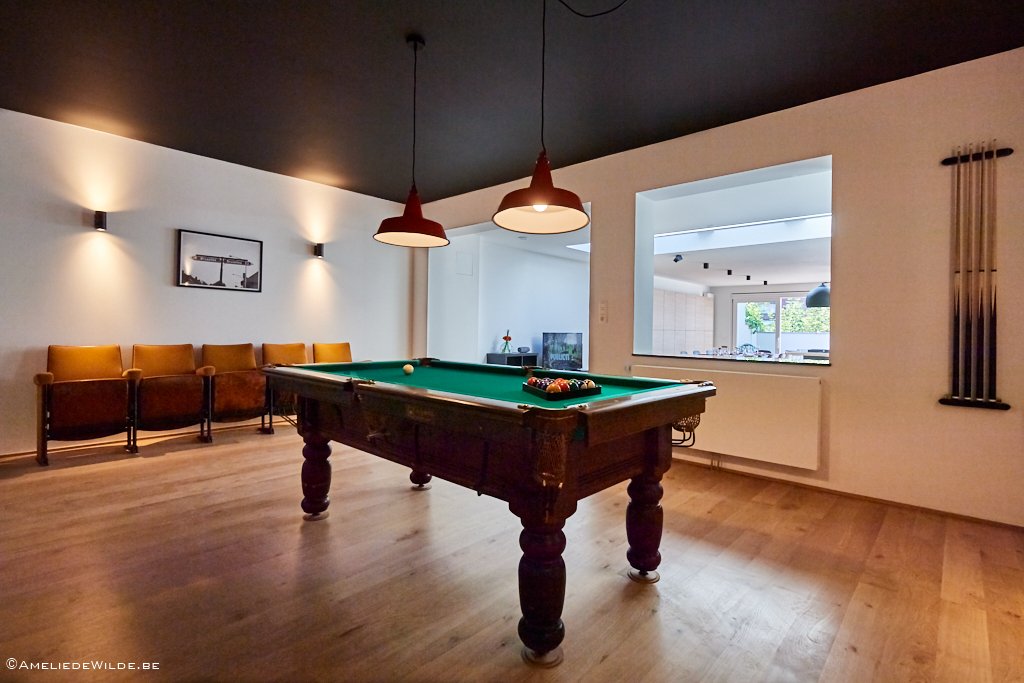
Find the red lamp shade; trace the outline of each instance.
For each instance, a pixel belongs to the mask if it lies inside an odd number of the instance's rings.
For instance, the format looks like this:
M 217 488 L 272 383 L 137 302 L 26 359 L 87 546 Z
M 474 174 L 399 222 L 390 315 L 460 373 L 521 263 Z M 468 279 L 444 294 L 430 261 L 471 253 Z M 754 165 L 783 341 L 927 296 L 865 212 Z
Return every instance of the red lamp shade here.
M 575 193 L 554 186 L 546 151 L 541 150 L 529 188 L 509 192 L 504 198 L 492 219 L 495 224 L 511 231 L 534 234 L 554 234 L 572 232 L 588 225 L 591 219 L 584 210 L 580 198 Z
M 402 216 L 384 219 L 373 239 L 380 242 L 397 246 L 416 247 L 437 247 L 449 245 L 449 241 L 441 224 L 423 217 L 420 198 L 415 183 L 411 188 Z

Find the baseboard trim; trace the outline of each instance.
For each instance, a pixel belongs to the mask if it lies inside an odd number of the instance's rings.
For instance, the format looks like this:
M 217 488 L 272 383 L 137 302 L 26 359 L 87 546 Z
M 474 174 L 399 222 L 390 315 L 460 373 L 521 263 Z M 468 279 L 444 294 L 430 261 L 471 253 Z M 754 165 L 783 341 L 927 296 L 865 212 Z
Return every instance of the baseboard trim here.
M 51 442 L 47 449 L 48 453 L 58 454 L 94 448 L 123 446 L 125 442 L 125 435 L 121 434 L 119 438 L 113 438 L 80 442 L 65 442 L 70 445 L 53 446 L 53 444 L 62 442 Z M 192 427 L 187 429 L 159 432 L 148 432 L 144 435 L 140 434 L 138 440 L 140 445 L 149 444 L 168 439 L 191 436 L 198 436 L 198 427 Z M 214 426 L 212 430 L 214 434 L 241 430 L 254 427 L 259 428 L 261 424 L 259 418 L 245 421 Z M 29 456 L 35 457 L 37 451 L 33 450 L 0 454 L 0 461 Z M 295 428 L 278 416 L 274 416 L 282 420 L 283 426 L 293 429 Z
M 851 499 L 882 504 L 905 509 L 934 514 L 945 517 L 969 522 L 978 523 L 1014 530 L 1024 530 L 1024 526 L 982 518 L 895 501 L 838 490 L 792 480 L 773 477 L 762 474 L 726 468 L 720 464 L 702 462 L 673 455 L 674 463 L 726 473 L 730 475 L 747 477 L 765 481 L 787 484 L 817 492 L 831 494 Z

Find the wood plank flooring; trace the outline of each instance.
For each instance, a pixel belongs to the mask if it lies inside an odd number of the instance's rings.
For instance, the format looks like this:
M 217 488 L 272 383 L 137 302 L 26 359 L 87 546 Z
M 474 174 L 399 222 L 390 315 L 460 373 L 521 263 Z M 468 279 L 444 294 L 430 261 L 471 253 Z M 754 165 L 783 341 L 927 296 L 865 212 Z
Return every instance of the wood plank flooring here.
M 517 580 L 519 522 L 503 503 L 435 479 L 429 492 L 410 491 L 406 469 L 335 444 L 331 515 L 321 522 L 304 522 L 298 505 L 301 440 L 283 424 L 274 437 L 239 431 L 219 433 L 211 446 L 183 437 L 148 445 L 134 458 L 106 448 L 52 455 L 50 468 L 38 468 L 30 458 L 0 459 L 0 681 L 567 681 L 608 682 L 771 681 L 1024 681 L 1024 532 L 678 463 L 665 478 L 662 581 L 644 587 L 626 579 L 624 512 L 628 500 L 624 484 L 585 500 L 567 524 L 564 664 L 553 670 L 530 669 L 519 659 Z M 9 657 L 19 663 L 159 663 L 159 671 L 29 671 L 5 668 Z

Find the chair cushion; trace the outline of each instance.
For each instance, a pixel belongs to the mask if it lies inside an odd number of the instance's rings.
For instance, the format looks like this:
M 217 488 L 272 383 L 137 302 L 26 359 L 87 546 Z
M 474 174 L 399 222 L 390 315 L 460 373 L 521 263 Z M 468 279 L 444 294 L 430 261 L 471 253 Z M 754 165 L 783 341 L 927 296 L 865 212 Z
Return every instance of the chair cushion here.
M 194 374 L 186 374 L 145 377 L 139 384 L 137 402 L 137 410 L 138 428 L 145 430 L 157 430 L 174 429 L 202 422 L 205 410 L 204 378 Z
M 250 342 L 245 344 L 219 345 L 204 344 L 202 351 L 202 364 L 215 367 L 217 374 L 226 372 L 255 369 L 257 368 L 253 346 Z
M 320 363 L 325 362 L 352 362 L 352 356 L 350 343 L 346 342 L 340 343 L 314 343 L 313 348 L 314 362 Z
M 218 422 L 238 420 L 259 417 L 264 414 L 266 405 L 266 377 L 260 370 L 228 372 L 222 374 L 219 369 L 213 379 L 213 396 L 212 419 Z
M 48 349 L 47 370 L 52 373 L 56 382 L 89 379 L 121 378 L 123 370 L 120 347 L 116 345 L 90 346 L 72 346 L 50 345 Z
M 303 364 L 307 362 L 306 347 L 305 343 L 301 342 L 297 343 L 286 343 L 280 344 L 264 343 L 262 346 L 263 363 L 268 365 L 273 364 Z
M 144 377 L 150 377 L 166 375 L 194 374 L 196 369 L 193 346 L 189 344 L 171 345 L 150 345 L 136 344 L 133 348 L 133 357 L 132 366 L 142 370 Z
M 123 378 L 84 381 L 70 381 L 54 383 L 51 388 L 50 410 L 50 437 L 57 440 L 75 440 L 96 438 L 126 431 L 128 424 L 128 383 Z

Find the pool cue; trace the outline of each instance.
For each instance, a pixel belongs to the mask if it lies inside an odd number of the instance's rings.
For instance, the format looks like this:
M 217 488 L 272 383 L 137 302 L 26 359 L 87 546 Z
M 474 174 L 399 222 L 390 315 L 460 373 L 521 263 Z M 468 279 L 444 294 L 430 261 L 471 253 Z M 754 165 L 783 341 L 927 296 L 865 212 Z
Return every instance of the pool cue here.
M 968 259 L 967 264 L 971 288 L 968 293 L 968 350 L 970 354 L 970 361 L 968 386 L 971 400 L 978 398 L 978 292 L 981 279 L 978 270 L 978 230 L 982 208 L 979 190 L 981 186 L 981 170 L 968 161 L 968 171 L 971 211 L 968 217 L 968 228 L 971 242 L 968 248 Z M 970 146 L 974 151 L 974 144 Z
M 951 246 L 950 259 L 952 275 L 951 292 L 952 345 L 951 352 L 951 387 L 950 396 L 955 397 L 959 395 L 960 375 L 959 354 L 961 345 L 959 312 L 960 278 L 958 264 L 960 245 L 960 225 L 959 221 L 960 205 L 960 178 L 959 163 L 955 162 L 952 166 L 951 181 L 951 193 L 952 197 L 950 221 L 951 227 Z M 961 149 L 958 145 L 953 151 L 953 158 L 959 160 Z
M 996 350 L 997 346 L 996 331 L 997 272 L 996 267 L 996 242 L 995 238 L 996 224 L 997 194 L 996 189 L 997 171 L 996 155 L 997 145 L 994 138 L 991 144 L 993 157 L 989 160 L 990 166 L 988 194 L 989 218 L 987 255 L 988 277 L 989 284 L 988 299 L 985 303 L 986 309 L 986 336 L 985 343 L 987 363 L 987 391 L 985 398 L 993 401 L 997 400 L 996 387 Z

